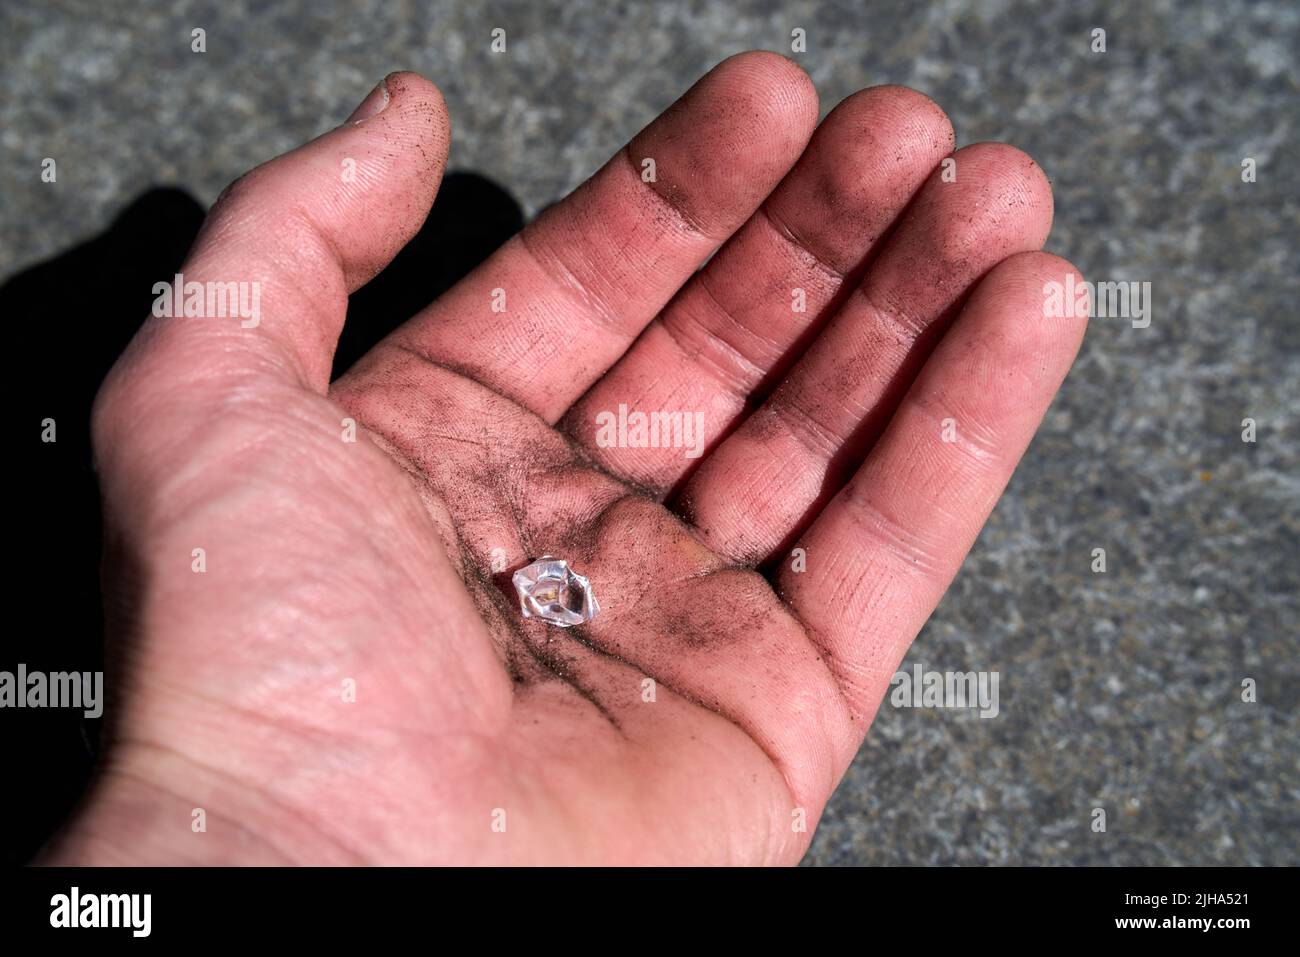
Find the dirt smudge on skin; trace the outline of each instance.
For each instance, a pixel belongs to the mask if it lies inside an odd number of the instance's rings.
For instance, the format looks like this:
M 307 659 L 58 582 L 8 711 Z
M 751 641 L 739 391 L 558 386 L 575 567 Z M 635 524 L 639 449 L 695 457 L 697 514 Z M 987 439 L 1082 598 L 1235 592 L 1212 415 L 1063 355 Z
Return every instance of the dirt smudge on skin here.
M 570 441 L 502 395 L 413 354 L 388 374 L 387 392 L 365 397 L 342 395 L 344 404 L 368 430 L 378 433 L 415 467 L 407 473 L 443 506 L 452 519 L 464 559 L 460 567 L 463 582 L 494 639 L 511 680 L 520 690 L 561 681 L 618 729 L 620 708 L 632 707 L 629 692 L 645 674 L 681 696 L 722 714 L 725 702 L 713 699 L 710 682 L 684 678 L 683 663 L 767 633 L 782 617 L 782 605 L 761 575 L 735 567 L 706 548 L 695 530 L 653 498 L 591 466 Z M 565 630 L 522 618 L 509 574 L 544 553 L 568 559 L 578 572 L 590 576 L 603 609 L 593 625 Z

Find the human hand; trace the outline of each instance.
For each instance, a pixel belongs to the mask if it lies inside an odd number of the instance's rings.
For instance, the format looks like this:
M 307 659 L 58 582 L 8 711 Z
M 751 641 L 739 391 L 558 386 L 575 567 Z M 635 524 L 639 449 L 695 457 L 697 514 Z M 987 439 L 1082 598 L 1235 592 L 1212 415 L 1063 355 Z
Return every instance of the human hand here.
M 948 118 L 920 93 L 882 86 L 851 96 L 821 123 L 811 81 L 785 58 L 755 52 L 724 61 L 588 181 L 330 385 L 331 360 L 351 292 L 377 274 L 423 223 L 443 172 L 450 132 L 441 95 L 413 73 L 391 75 L 346 124 L 240 178 L 216 203 L 182 271 L 187 282 L 260 282 L 260 319 L 150 318 L 100 390 L 93 426 L 107 521 L 108 606 L 114 644 L 124 649 L 115 742 L 91 800 L 44 856 L 57 863 L 793 863 L 804 853 L 821 810 L 859 746 L 900 659 L 957 571 L 1071 363 L 1086 319 L 1044 315 L 1044 286 L 1074 269 L 1039 250 L 1051 226 L 1051 189 L 1031 159 L 1006 145 L 980 144 L 955 152 Z M 590 579 L 603 611 L 588 625 L 565 630 L 523 619 L 502 575 L 546 553 L 564 558 Z M 621 408 L 702 422 L 703 441 L 653 449 L 606 444 L 596 426 Z

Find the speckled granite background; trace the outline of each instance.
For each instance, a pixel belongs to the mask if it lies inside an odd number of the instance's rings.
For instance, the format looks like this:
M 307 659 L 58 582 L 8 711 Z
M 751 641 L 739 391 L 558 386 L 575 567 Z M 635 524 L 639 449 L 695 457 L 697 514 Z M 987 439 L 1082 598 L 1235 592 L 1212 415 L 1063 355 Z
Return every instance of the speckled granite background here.
M 1151 281 L 1155 309 L 1147 330 L 1113 318 L 1093 321 L 1079 361 L 985 533 L 907 661 L 942 670 L 997 670 L 1001 674 L 999 717 L 885 707 L 828 812 L 807 861 L 813 864 L 1291 864 L 1300 858 L 1298 661 L 1300 378 L 1297 56 L 1300 10 L 1293 2 L 1118 3 L 914 2 L 611 3 L 219 2 L 135 7 L 101 0 L 4 4 L 0 19 L 0 73 L 4 92 L 0 281 L 99 233 L 134 199 L 156 184 L 177 184 L 206 206 L 236 174 L 339 123 L 383 74 L 400 67 L 420 71 L 441 85 L 456 125 L 451 168 L 480 172 L 511 191 L 528 216 L 561 196 L 720 57 L 751 47 L 788 51 L 791 28 L 807 30 L 808 52 L 799 56 L 829 108 L 860 86 L 907 83 L 934 97 L 952 116 L 960 143 L 1004 139 L 1029 151 L 1053 178 L 1058 212 L 1048 248 L 1074 260 L 1089 279 Z M 487 53 L 494 26 L 508 30 L 508 56 Z M 38 180 L 44 156 L 59 160 L 57 186 Z M 207 53 L 189 52 L 192 28 L 207 30 Z M 1107 53 L 1090 51 L 1092 28 L 1107 30 Z M 1108 551 L 1107 573 L 1090 572 L 1095 547 Z M 1240 440 L 1244 417 L 1258 421 L 1258 442 Z M 1107 832 L 1091 831 L 1092 808 L 1107 809 Z M 1241 182 L 1244 157 L 1257 160 L 1258 182 Z M 1244 677 L 1257 681 L 1257 703 L 1240 700 Z

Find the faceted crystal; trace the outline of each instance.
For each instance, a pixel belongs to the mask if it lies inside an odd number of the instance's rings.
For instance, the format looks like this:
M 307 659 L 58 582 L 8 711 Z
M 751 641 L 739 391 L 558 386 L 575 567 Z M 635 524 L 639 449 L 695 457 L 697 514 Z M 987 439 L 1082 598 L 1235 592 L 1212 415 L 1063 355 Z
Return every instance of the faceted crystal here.
M 523 618 L 537 618 L 562 628 L 589 622 L 600 610 L 587 578 L 575 573 L 566 561 L 549 556 L 544 556 L 531 564 L 515 572 L 512 580 L 520 599 Z

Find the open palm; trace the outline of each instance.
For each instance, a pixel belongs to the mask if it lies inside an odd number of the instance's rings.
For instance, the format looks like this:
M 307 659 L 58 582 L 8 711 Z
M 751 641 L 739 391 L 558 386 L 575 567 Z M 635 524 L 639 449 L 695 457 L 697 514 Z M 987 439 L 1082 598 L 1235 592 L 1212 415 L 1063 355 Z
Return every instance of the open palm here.
M 722 62 L 597 173 L 332 384 L 328 377 L 349 294 L 378 273 L 424 221 L 443 171 L 450 133 L 440 94 L 415 74 L 391 75 L 347 124 L 239 179 L 217 202 L 182 272 L 186 281 L 260 283 L 260 319 L 152 318 L 113 371 L 97 402 L 93 428 L 108 521 L 109 610 L 122 678 L 115 743 L 93 798 L 46 855 L 64 862 L 795 862 L 862 739 L 897 664 L 959 567 L 1073 359 L 1085 319 L 1045 313 L 1044 284 L 1076 275 L 1068 263 L 1038 251 L 1051 225 L 1051 192 L 1039 168 L 1014 148 L 988 143 L 954 152 L 951 125 L 934 103 L 907 88 L 877 87 L 848 98 L 821 123 L 810 80 L 786 59 L 756 52 Z M 521 618 L 508 573 L 545 553 L 564 558 L 590 579 L 603 610 L 590 624 L 565 630 Z M 651 446 L 597 424 L 654 412 L 688 427 Z

